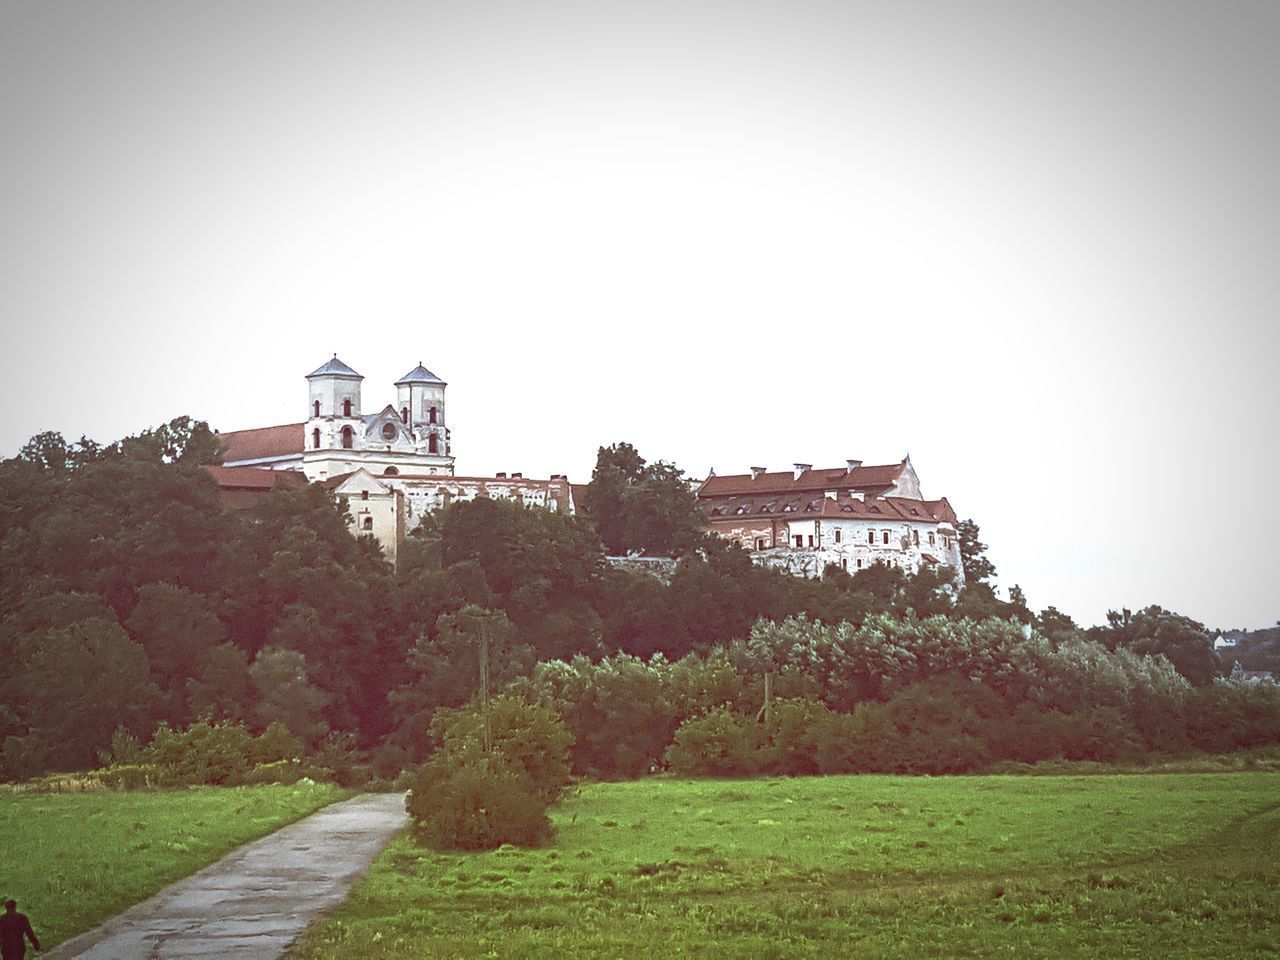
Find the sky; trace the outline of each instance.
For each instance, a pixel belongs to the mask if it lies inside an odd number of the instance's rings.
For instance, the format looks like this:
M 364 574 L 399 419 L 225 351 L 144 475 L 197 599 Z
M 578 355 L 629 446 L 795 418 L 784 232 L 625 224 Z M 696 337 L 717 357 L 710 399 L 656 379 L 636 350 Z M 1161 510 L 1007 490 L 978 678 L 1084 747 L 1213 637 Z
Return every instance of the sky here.
M 80 2 L 1 0 L 0 14 L 0 308 L 7 384 L 0 457 L 45 429 L 107 442 L 186 413 L 226 430 L 305 420 L 306 374 L 335 353 L 361 373 L 366 411 L 394 400 L 393 382 L 420 361 L 445 380 L 458 473 L 590 476 L 598 446 L 623 440 L 694 475 L 913 458 L 925 492 L 978 522 L 1003 589 L 1020 583 L 1035 610 L 1052 605 L 1091 625 L 1112 609 L 1160 604 L 1216 627 L 1270 627 L 1280 616 L 1276 574 L 1280 312 L 1280 5 L 1273 2 L 868 2 L 667 0 L 568 2 Z

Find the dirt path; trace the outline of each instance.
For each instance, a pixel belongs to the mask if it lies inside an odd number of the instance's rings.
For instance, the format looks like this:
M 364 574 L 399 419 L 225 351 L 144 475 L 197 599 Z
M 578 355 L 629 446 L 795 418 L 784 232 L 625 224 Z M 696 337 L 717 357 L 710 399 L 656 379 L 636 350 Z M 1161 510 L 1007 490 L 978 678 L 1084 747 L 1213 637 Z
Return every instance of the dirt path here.
M 275 960 L 324 911 L 343 901 L 350 887 L 406 820 L 402 794 L 366 794 L 334 805 L 237 850 L 205 869 L 168 887 L 150 899 L 40 956 L 54 960 L 158 960 L 208 958 L 243 960 Z

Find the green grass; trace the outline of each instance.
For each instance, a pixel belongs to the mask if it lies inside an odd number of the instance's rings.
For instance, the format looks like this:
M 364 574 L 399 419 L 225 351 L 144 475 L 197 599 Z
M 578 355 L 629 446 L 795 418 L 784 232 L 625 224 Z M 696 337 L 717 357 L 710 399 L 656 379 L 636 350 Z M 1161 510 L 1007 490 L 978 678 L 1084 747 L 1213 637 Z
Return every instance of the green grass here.
M 333 786 L 300 784 L 227 788 L 201 787 L 157 792 L 0 794 L 0 898 L 16 897 L 21 911 L 29 915 L 43 944 L 51 946 L 92 927 L 163 888 L 166 884 L 192 873 L 240 845 L 264 835 L 346 795 Z
M 557 838 L 546 848 L 463 855 L 425 851 L 405 836 L 393 842 L 342 909 L 304 938 L 293 959 L 522 957 L 979 957 L 1260 957 L 1280 954 L 1280 773 L 1233 773 L 1038 777 L 844 777 L 690 782 L 661 779 L 585 786 L 556 811 Z

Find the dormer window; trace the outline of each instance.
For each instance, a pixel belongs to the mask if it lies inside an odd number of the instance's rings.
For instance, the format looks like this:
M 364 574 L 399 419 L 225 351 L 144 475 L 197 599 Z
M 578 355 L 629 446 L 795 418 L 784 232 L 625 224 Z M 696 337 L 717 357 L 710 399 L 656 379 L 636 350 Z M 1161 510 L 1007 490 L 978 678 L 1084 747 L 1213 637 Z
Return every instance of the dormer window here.
M 350 399 L 345 399 L 343 402 L 343 417 L 349 417 L 352 415 L 352 403 Z
M 387 422 L 382 426 L 382 435 L 383 439 L 390 441 L 395 439 L 397 435 L 397 429 L 393 423 Z

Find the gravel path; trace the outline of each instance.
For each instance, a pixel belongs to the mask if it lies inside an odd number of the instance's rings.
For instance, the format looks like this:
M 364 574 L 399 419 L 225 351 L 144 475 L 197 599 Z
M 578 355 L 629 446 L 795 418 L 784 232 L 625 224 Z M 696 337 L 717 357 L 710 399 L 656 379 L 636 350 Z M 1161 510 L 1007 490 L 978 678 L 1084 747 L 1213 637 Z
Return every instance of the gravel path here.
M 366 794 L 331 806 L 236 851 L 89 932 L 40 955 L 48 960 L 159 960 L 209 958 L 224 960 L 276 960 L 321 913 L 342 902 L 353 884 L 406 821 L 403 794 Z

